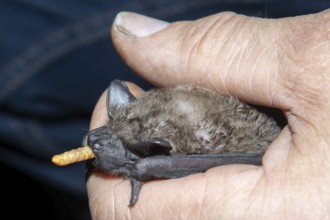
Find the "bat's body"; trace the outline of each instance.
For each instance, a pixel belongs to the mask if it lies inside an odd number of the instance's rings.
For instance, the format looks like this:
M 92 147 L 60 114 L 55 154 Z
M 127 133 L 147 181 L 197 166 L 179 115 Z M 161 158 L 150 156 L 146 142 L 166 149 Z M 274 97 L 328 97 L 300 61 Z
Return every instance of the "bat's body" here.
M 181 86 L 152 90 L 137 99 L 131 94 L 123 82 L 116 80 L 111 83 L 108 92 L 108 113 L 112 122 L 108 125 L 91 131 L 88 136 L 88 142 L 96 156 L 95 162 L 97 167 L 111 174 L 126 176 L 132 180 L 132 191 L 131 206 L 135 203 L 143 181 L 159 178 L 176 178 L 203 171 L 219 165 L 240 163 L 260 165 L 262 156 L 270 143 L 275 139 L 280 130 L 276 122 L 271 118 L 233 97 L 221 94 L 197 86 Z

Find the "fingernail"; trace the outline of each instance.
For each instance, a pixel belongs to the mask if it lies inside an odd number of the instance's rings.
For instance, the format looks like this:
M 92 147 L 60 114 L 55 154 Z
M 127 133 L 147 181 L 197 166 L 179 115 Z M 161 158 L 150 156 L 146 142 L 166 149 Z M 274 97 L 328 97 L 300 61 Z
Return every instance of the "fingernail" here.
M 164 21 L 153 18 L 138 14 L 129 12 L 120 12 L 116 17 L 114 23 L 118 30 L 125 33 L 126 34 L 130 34 L 137 37 L 144 37 L 149 36 L 166 28 L 169 24 L 169 23 Z

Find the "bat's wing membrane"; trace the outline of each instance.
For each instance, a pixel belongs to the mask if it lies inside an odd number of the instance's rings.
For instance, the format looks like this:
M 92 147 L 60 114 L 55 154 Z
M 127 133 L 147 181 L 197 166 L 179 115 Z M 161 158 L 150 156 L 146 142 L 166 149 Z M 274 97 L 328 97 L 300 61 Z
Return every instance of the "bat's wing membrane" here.
M 140 142 L 126 147 L 128 150 L 142 158 L 159 155 L 170 155 L 170 151 L 172 150 L 172 147 L 170 143 L 164 139 L 160 138 L 153 138 L 152 140 Z
M 161 156 L 157 156 L 142 158 L 136 162 L 132 171 L 132 176 L 137 179 L 141 181 L 145 181 L 153 179 L 162 178 L 177 178 L 200 172 L 204 172 L 209 169 L 217 166 L 233 164 L 241 164 L 262 165 L 260 154 L 250 154 L 246 153 L 244 154 L 230 154 L 196 155 L 183 155 Z
M 131 171 L 131 179 L 132 189 L 131 196 L 130 205 L 133 206 L 137 200 L 140 190 L 144 181 L 156 179 L 163 179 L 178 178 L 186 176 L 195 173 L 204 172 L 209 169 L 217 166 L 233 164 L 242 164 L 261 165 L 261 156 L 258 154 L 217 154 L 215 155 L 183 155 L 161 156 L 153 156 L 145 158 L 142 158 L 135 163 Z

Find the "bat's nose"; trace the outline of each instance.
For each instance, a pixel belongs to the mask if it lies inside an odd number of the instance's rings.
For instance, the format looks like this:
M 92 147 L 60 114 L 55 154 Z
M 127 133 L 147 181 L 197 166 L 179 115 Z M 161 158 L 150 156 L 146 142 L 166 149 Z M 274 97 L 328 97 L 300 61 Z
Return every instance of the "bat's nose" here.
M 88 145 L 93 149 L 97 144 L 98 146 L 100 145 L 96 143 L 100 142 L 100 135 L 99 135 L 94 132 L 92 132 L 88 134 L 87 139 L 87 145 Z
M 107 146 L 107 145 L 109 141 L 107 137 L 109 136 L 100 135 L 100 134 L 96 132 L 92 132 L 88 134 L 87 139 L 87 145 L 90 146 L 90 147 L 94 153 L 99 153 L 103 151 L 105 146 Z
M 100 127 L 96 129 L 92 130 L 86 135 L 87 137 L 87 144 L 89 145 L 99 139 L 107 134 L 108 130 L 106 126 L 102 126 L 104 127 Z
M 98 153 L 103 151 L 103 148 L 101 144 L 97 142 L 98 143 L 93 144 L 91 148 L 94 153 Z

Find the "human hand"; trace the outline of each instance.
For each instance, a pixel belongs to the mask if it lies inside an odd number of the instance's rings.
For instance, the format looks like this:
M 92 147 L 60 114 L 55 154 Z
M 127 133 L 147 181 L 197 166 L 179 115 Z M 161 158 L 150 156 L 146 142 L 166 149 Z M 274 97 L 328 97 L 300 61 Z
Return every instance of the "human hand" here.
M 152 181 L 145 184 L 140 193 L 138 201 L 133 208 L 128 207 L 130 192 L 130 182 L 116 177 L 107 177 L 95 174 L 90 177 L 87 183 L 91 212 L 94 219 L 254 219 L 262 218 L 273 219 L 324 219 L 329 218 L 330 204 L 329 189 L 330 177 L 330 134 L 328 113 L 330 109 L 330 16 L 330 9 L 317 14 L 276 20 L 246 17 L 232 13 L 221 13 L 194 21 L 169 23 L 152 20 L 129 13 L 122 13 L 117 16 L 112 31 L 112 38 L 118 51 L 129 66 L 146 79 L 157 85 L 168 86 L 181 83 L 195 83 L 222 92 L 228 93 L 248 102 L 276 108 L 283 110 L 287 118 L 288 124 L 277 138 L 269 147 L 263 159 L 263 166 L 233 165 L 213 168 L 204 173 L 197 174 L 178 179 Z M 105 124 L 107 118 L 104 96 L 96 107 L 91 123 L 91 129 Z

